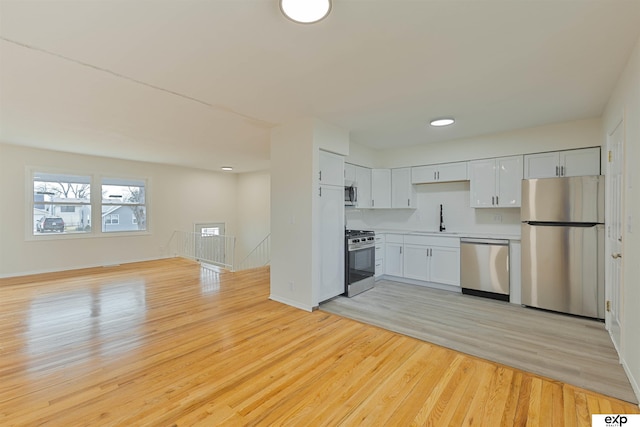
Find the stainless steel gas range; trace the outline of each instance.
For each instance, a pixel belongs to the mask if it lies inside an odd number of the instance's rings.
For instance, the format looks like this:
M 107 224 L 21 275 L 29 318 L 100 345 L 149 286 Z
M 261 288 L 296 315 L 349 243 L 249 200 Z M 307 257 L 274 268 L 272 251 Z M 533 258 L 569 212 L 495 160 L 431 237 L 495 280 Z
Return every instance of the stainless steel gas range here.
M 345 258 L 345 296 L 351 297 L 374 287 L 375 259 L 375 234 L 373 231 L 355 230 L 346 230 L 345 239 L 345 247 L 346 251 Z

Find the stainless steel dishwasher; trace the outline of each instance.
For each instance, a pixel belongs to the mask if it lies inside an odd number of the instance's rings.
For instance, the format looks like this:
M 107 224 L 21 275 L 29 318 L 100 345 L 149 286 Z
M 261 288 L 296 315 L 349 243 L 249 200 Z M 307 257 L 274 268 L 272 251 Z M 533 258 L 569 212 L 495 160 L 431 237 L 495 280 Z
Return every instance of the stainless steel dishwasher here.
M 460 278 L 462 293 L 492 298 L 505 301 L 509 301 L 509 240 L 495 239 L 461 238 Z

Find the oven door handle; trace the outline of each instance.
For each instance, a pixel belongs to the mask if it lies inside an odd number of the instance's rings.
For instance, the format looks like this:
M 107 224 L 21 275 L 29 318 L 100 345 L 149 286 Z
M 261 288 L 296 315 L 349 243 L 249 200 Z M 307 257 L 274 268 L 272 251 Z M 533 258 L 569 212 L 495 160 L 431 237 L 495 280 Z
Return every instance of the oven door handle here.
M 366 249 L 375 248 L 375 243 L 368 245 L 360 246 L 353 248 L 348 248 L 348 251 L 351 252 Z

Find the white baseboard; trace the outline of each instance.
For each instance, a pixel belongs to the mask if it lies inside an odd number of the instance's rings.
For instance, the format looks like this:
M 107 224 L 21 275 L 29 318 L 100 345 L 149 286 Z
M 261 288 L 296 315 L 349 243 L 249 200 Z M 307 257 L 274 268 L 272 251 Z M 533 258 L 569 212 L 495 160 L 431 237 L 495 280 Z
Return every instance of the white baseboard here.
M 313 311 L 313 307 L 305 304 L 302 304 L 297 301 L 292 300 L 282 297 L 271 294 L 269 298 L 270 299 L 274 301 L 282 303 L 296 308 L 310 312 L 312 312 Z
M 639 402 L 640 402 L 640 385 L 637 379 L 633 376 L 624 359 L 622 357 L 621 360 L 621 364 L 629 380 L 633 390 Z M 640 403 L 638 405 L 640 409 Z
M 32 270 L 7 274 L 0 274 L 0 279 L 33 275 L 39 274 L 54 273 L 92 268 L 106 267 L 110 267 L 139 262 L 152 261 L 163 259 L 174 258 L 171 254 L 167 256 L 129 260 L 107 264 L 92 264 L 72 266 L 64 269 L 52 269 Z

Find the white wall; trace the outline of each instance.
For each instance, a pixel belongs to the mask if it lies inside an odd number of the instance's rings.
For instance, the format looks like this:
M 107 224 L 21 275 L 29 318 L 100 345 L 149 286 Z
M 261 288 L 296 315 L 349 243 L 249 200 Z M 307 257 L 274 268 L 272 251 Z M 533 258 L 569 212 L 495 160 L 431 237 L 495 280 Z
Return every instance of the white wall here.
M 601 139 L 606 142 L 607 133 L 611 132 L 624 114 L 625 150 L 625 188 L 624 192 L 625 202 L 623 248 L 623 290 L 621 358 L 636 394 L 640 400 L 640 279 L 640 239 L 638 235 L 640 231 L 640 174 L 637 170 L 640 153 L 640 38 L 612 94 L 603 116 L 603 132 Z
M 318 187 L 318 150 L 323 149 L 344 155 L 348 154 L 348 132 L 333 127 L 314 119 L 302 119 L 293 123 L 281 125 L 273 129 L 271 135 L 271 226 L 272 238 L 271 283 L 270 298 L 306 310 L 310 310 L 317 305 L 317 288 L 319 284 L 319 272 L 318 251 L 316 247 L 318 222 L 316 191 Z
M 270 232 L 270 186 L 271 176 L 269 171 L 258 172 L 239 174 L 237 177 L 237 219 L 236 260 L 239 262 L 265 238 Z
M 271 235 L 270 298 L 306 310 L 311 310 L 313 306 L 311 274 L 312 268 L 312 254 L 311 250 L 312 234 L 312 222 L 313 164 L 313 145 L 312 122 L 305 121 L 276 127 L 271 131 Z
M 236 175 L 140 162 L 135 162 L 20 147 L 0 143 L 0 211 L 0 277 L 73 269 L 138 261 L 171 256 L 168 247 L 173 230 L 192 231 L 195 222 L 226 222 L 226 233 L 233 235 L 237 231 L 236 210 Z M 35 240 L 29 237 L 31 215 L 25 215 L 27 189 L 30 185 L 26 170 L 31 167 L 42 169 L 55 169 L 72 173 L 93 173 L 111 176 L 138 177 L 149 179 L 148 195 L 149 233 L 142 235 L 118 236 L 113 235 L 72 238 Z
M 391 168 L 432 164 L 497 157 L 504 156 L 603 145 L 600 117 L 590 119 L 567 122 L 500 133 L 438 143 L 396 149 L 382 150 L 376 152 L 379 166 Z

